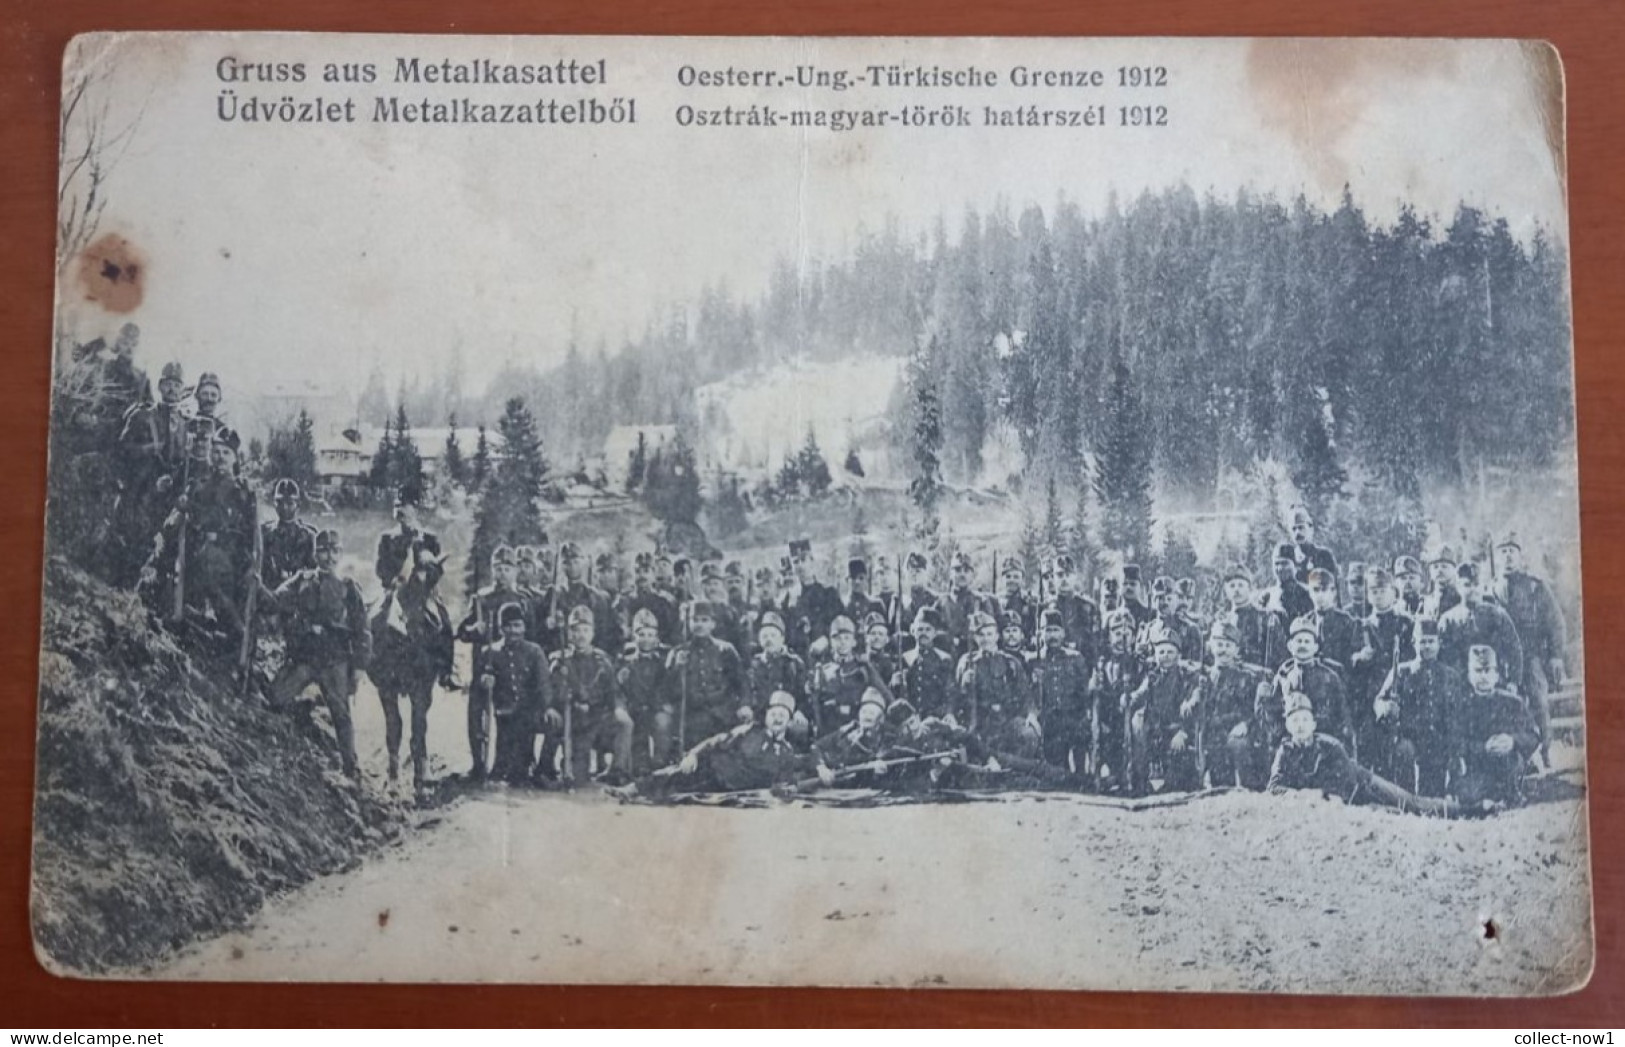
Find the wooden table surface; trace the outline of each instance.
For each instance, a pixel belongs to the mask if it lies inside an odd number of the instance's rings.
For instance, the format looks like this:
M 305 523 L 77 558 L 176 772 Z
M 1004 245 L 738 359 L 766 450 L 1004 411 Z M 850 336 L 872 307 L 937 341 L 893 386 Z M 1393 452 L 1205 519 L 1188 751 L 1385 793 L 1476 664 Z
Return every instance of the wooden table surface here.
M 1606 642 L 1625 626 L 1625 429 L 1613 430 L 1625 405 L 1625 355 L 1619 351 L 1625 313 L 1625 5 L 1574 0 L 1345 0 L 1191 0 L 1160 4 L 1139 0 L 1016 0 L 980 5 L 804 0 L 794 3 L 602 0 L 486 0 L 241 1 L 155 0 L 117 6 L 68 0 L 34 6 L 12 1 L 0 23 L 0 224 L 7 250 L 0 254 L 0 331 L 14 356 L 0 389 L 0 433 L 9 480 L 0 507 L 0 682 L 0 1009 L 0 1023 L 26 1028 L 282 1025 L 876 1024 L 1115 1025 L 1463 1025 L 1571 1029 L 1625 1024 L 1625 821 L 1622 816 L 1624 717 L 1613 687 L 1625 673 L 1625 645 Z M 1560 48 L 1567 76 L 1571 241 L 1582 490 L 1590 770 L 1597 946 L 1597 970 L 1589 987 L 1572 996 L 1539 1002 L 1024 992 L 632 988 L 157 985 L 63 981 L 43 973 L 31 954 L 27 903 L 53 263 L 57 93 L 62 48 L 76 32 L 115 29 L 258 29 L 464 33 L 1015 35 L 1352 35 L 1546 38 Z

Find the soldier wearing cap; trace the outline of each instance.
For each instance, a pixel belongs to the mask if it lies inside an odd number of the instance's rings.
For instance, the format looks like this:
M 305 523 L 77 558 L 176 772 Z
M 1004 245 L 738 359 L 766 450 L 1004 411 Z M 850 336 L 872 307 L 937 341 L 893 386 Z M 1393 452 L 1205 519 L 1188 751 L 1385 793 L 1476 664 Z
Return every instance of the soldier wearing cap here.
M 929 587 L 929 561 L 921 551 L 910 551 L 904 559 L 905 580 L 903 593 L 899 597 L 895 615 L 890 619 L 898 629 L 908 630 L 910 634 L 904 641 L 905 651 L 914 641 L 912 626 L 924 608 L 937 609 L 940 599 L 939 595 Z M 936 633 L 945 634 L 945 624 L 939 614 Z M 934 642 L 945 644 L 951 642 L 947 636 L 941 634 Z
M 884 555 L 877 555 L 874 559 L 871 572 L 873 596 L 879 602 L 882 615 L 889 628 L 894 632 L 904 632 L 904 627 L 900 625 L 898 616 L 899 576 L 894 570 L 890 558 Z
M 1283 622 L 1289 623 L 1313 612 L 1314 602 L 1308 590 L 1299 580 L 1295 561 L 1296 549 L 1292 544 L 1283 543 L 1276 547 L 1273 563 L 1275 584 L 1262 593 L 1261 606 L 1278 614 Z
M 795 698 L 787 692 L 775 692 L 766 699 L 761 720 L 706 738 L 690 749 L 668 774 L 640 780 L 633 793 L 663 794 L 678 791 L 735 791 L 765 789 L 793 789 L 816 773 L 817 760 L 797 739 L 793 725 L 797 715 Z
M 1393 565 L 1393 577 L 1399 593 L 1399 605 L 1402 611 L 1414 619 L 1422 614 L 1425 600 L 1425 585 L 1422 565 L 1415 557 L 1402 555 L 1396 558 Z
M 1203 756 L 1214 786 L 1236 784 L 1255 791 L 1264 788 L 1270 749 L 1254 745 L 1254 716 L 1260 700 L 1268 701 L 1271 687 L 1270 675 L 1263 667 L 1242 661 L 1242 634 L 1233 622 L 1222 619 L 1215 621 L 1208 632 L 1212 664 L 1200 672 L 1193 712 L 1203 725 Z
M 1019 611 L 1001 611 L 997 617 L 1000 633 L 999 649 L 1011 655 L 1024 665 L 1029 661 L 1032 653 L 1027 647 L 1027 636 Z
M 379 536 L 375 565 L 376 573 L 386 592 L 395 589 L 420 563 L 429 565 L 436 574 L 436 582 L 443 573 L 441 544 L 437 535 L 421 528 L 419 517 L 420 490 L 417 485 L 403 484 L 397 492 L 394 504 L 394 516 L 399 528 Z
M 997 611 L 995 600 L 973 588 L 974 566 L 969 555 L 959 551 L 953 555 L 950 571 L 950 590 L 941 597 L 938 603 L 954 652 L 961 655 L 972 651 L 975 645 L 971 623 L 972 618 L 978 614 L 993 617 Z
M 920 606 L 910 626 L 913 646 L 904 651 L 900 669 L 890 678 L 893 689 L 924 717 L 939 719 L 947 718 L 961 707 L 957 690 L 955 659 L 938 644 L 938 636 L 943 630 L 943 616 L 933 604 Z
M 1140 565 L 1129 563 L 1123 565 L 1118 578 L 1121 606 L 1129 610 L 1135 619 L 1137 629 L 1155 617 L 1155 612 L 1145 601 Z
M 1215 620 L 1225 622 L 1235 627 L 1240 637 L 1240 660 L 1245 663 L 1268 667 L 1280 665 L 1287 658 L 1286 643 L 1287 624 L 1278 611 L 1262 605 L 1255 596 L 1251 572 L 1243 565 L 1235 563 L 1226 570 L 1223 581 L 1224 596 L 1229 606 L 1217 616 Z
M 1011 557 L 1003 561 L 1001 568 L 1001 582 L 1004 589 L 997 599 L 997 615 L 1001 620 L 1014 619 L 1014 624 L 1024 637 L 1034 636 L 1038 608 L 1035 601 L 1024 592 L 1025 578 L 1024 568 L 1019 558 Z
M 1284 735 L 1275 752 L 1268 784 L 1269 792 L 1279 795 L 1291 790 L 1319 790 L 1325 797 L 1336 796 L 1348 803 L 1369 803 L 1390 806 L 1400 810 L 1433 815 L 1447 815 L 1453 809 L 1448 802 L 1417 796 L 1378 775 L 1352 758 L 1340 740 L 1332 735 L 1318 733 L 1314 704 L 1302 692 L 1290 692 L 1286 697 Z
M 632 721 L 632 764 L 624 770 L 640 775 L 665 762 L 673 751 L 673 732 L 675 728 L 675 689 L 670 680 L 668 666 L 670 649 L 662 643 L 659 619 L 651 609 L 641 608 L 632 614 L 630 621 L 631 644 L 621 658 L 616 677 L 619 692 Z
M 809 675 L 807 713 L 816 733 L 822 734 L 847 721 L 855 713 L 859 699 L 866 689 L 874 688 L 890 700 L 886 685 L 874 665 L 859 656 L 857 648 L 856 625 L 843 614 L 832 621 L 828 638 L 830 659 L 813 667 Z
M 1552 687 L 1561 685 L 1565 677 L 1566 628 L 1563 615 L 1546 581 L 1526 571 L 1523 550 L 1515 535 L 1507 535 L 1495 547 L 1500 561 L 1499 598 L 1514 626 L 1523 648 L 1523 673 L 1520 679 L 1512 681 L 1529 701 L 1541 739 L 1540 757 L 1549 766 L 1550 717 L 1548 693 Z
M 1385 776 L 1402 784 L 1416 783 L 1416 791 L 1426 796 L 1444 796 L 1450 759 L 1453 755 L 1452 724 L 1457 719 L 1467 691 L 1464 675 L 1441 661 L 1438 622 L 1422 617 L 1414 622 L 1414 657 L 1403 661 L 1382 683 L 1373 702 L 1376 744 L 1369 762 Z
M 862 620 L 863 634 L 863 658 L 871 663 L 882 680 L 890 681 L 897 667 L 894 638 L 884 615 L 878 610 L 873 610 Z
M 545 600 L 546 595 L 538 549 L 534 545 L 521 545 L 515 546 L 516 571 L 516 586 L 530 598 L 534 606 L 540 606 Z
M 653 557 L 653 588 L 662 593 L 672 600 L 675 606 L 678 598 L 678 590 L 674 570 L 673 558 L 666 552 L 656 552 Z
M 1454 727 L 1458 777 L 1451 783 L 1451 791 L 1466 812 L 1489 811 L 1522 803 L 1522 775 L 1539 742 L 1533 723 L 1520 697 L 1501 686 L 1500 665 L 1495 647 L 1475 643 L 1467 652 L 1467 680 L 1471 692 L 1460 707 Z
M 870 577 L 868 563 L 858 556 L 848 560 L 848 594 L 843 603 L 843 614 L 858 623 L 866 622 L 871 614 L 878 615 L 884 623 L 886 608 L 882 602 L 870 594 Z
M 799 707 L 805 700 L 807 691 L 807 668 L 804 660 L 787 646 L 785 623 L 779 612 L 770 610 L 762 613 L 757 626 L 757 651 L 751 660 L 748 672 L 748 686 L 751 708 L 759 715 L 772 695 L 782 692 L 794 697 Z M 806 737 L 810 727 L 804 714 L 797 713 L 798 725 L 795 729 L 800 737 Z
M 595 611 L 584 603 L 571 608 L 567 617 L 567 647 L 552 655 L 553 688 L 561 706 L 568 702 L 571 714 L 568 726 L 572 765 L 567 771 L 572 782 L 584 782 L 589 778 L 595 757 L 601 775 L 612 783 L 628 779 L 633 762 L 634 721 L 618 685 L 617 672 L 608 655 L 595 645 Z M 541 757 L 544 766 L 551 766 L 554 752 L 562 757 L 565 725 L 561 714 L 557 720 L 549 716 L 548 730 Z M 605 756 L 613 759 L 613 765 L 606 767 Z
M 121 585 L 133 584 L 151 546 L 151 541 L 172 506 L 188 454 L 188 432 L 182 405 L 186 392 L 179 363 L 165 363 L 159 385 L 161 398 L 156 402 L 138 404 L 126 413 L 118 439 L 118 499 L 114 510 L 115 562 L 114 582 Z
M 1128 753 L 1126 714 L 1130 696 L 1137 691 L 1146 674 L 1146 665 L 1135 649 L 1137 623 L 1128 608 L 1120 607 L 1107 614 L 1105 619 L 1106 645 L 1091 674 L 1089 689 L 1094 726 L 1090 742 L 1091 750 L 1090 772 L 1103 787 L 1116 788 L 1123 785 Z
M 689 637 L 672 651 L 667 667 L 677 691 L 676 729 L 677 749 L 683 751 L 696 740 L 724 732 L 741 723 L 750 721 L 753 715 L 748 705 L 748 685 L 746 667 L 737 649 L 713 635 L 717 619 L 715 610 L 709 601 L 697 600 L 689 608 Z
M 1486 645 L 1495 649 L 1502 685 L 1515 690 L 1517 682 L 1523 679 L 1523 646 L 1516 627 L 1504 609 L 1487 596 L 1485 584 L 1478 563 L 1463 563 L 1457 569 L 1461 601 L 1439 617 L 1441 654 L 1446 663 L 1463 672 L 1467 671 L 1467 652 L 1472 646 Z
M 1028 666 L 1041 727 L 1044 759 L 1062 769 L 1070 768 L 1075 747 L 1079 749 L 1075 764 L 1079 768 L 1086 767 L 1090 725 L 1089 682 L 1091 666 L 1077 650 L 1068 646 L 1065 616 L 1058 607 L 1050 607 L 1040 613 L 1040 648 Z
M 1337 606 L 1338 584 L 1335 576 L 1321 568 L 1310 570 L 1307 584 L 1314 607 L 1308 616 L 1315 624 L 1320 641 L 1320 656 L 1346 672 L 1351 667 L 1354 654 L 1364 645 L 1361 627 L 1355 619 Z
M 210 444 L 220 438 L 220 430 L 227 426 L 218 409 L 224 396 L 219 376 L 212 372 L 204 372 L 200 377 L 193 391 L 195 410 L 187 422 L 194 443 Z
M 410 753 L 415 791 L 421 797 L 427 787 L 427 717 L 436 683 L 447 690 L 454 689 L 454 637 L 450 613 L 436 592 L 443 570 L 441 558 L 431 545 L 425 542 L 409 550 L 410 563 L 402 578 L 399 574 L 370 622 L 375 651 L 369 670 L 385 715 L 389 783 L 396 784 L 399 774 L 399 753 L 403 727 L 399 702 L 404 697 L 410 702 Z
M 562 542 L 559 549 L 560 567 L 563 576 L 558 597 L 559 612 L 586 605 L 593 614 L 596 641 L 603 649 L 620 650 L 623 643 L 621 628 L 610 597 L 604 590 L 588 583 L 585 577 L 588 559 L 576 542 Z M 556 628 L 566 623 L 552 622 L 551 627 Z
M 1358 587 L 1364 594 L 1363 602 L 1370 610 L 1360 623 L 1361 647 L 1350 656 L 1346 682 L 1359 736 L 1360 751 L 1375 767 L 1378 753 L 1385 751 L 1382 733 L 1372 716 L 1373 700 L 1397 667 L 1414 658 L 1414 620 L 1399 609 L 1398 591 L 1390 574 L 1380 566 L 1372 566 L 1359 578 L 1351 576 L 1351 589 Z M 1379 767 L 1383 774 L 1394 777 L 1388 768 Z
M 804 538 L 790 542 L 789 549 L 794 574 L 799 585 L 799 592 L 790 611 L 792 634 L 790 638 L 793 645 L 799 640 L 802 646 L 796 649 L 805 657 L 810 653 L 812 645 L 829 634 L 831 623 L 844 613 L 844 605 L 836 589 L 818 580 L 816 565 L 813 559 L 810 540 Z
M 1348 595 L 1346 611 L 1358 623 L 1370 613 L 1366 581 L 1369 569 L 1368 565 L 1360 561 L 1350 561 L 1347 567 Z
M 532 623 L 540 613 L 528 595 L 517 588 L 517 554 L 511 546 L 499 545 L 491 553 L 492 584 L 474 594 L 469 610 L 456 629 L 456 639 L 474 646 L 473 657 L 478 662 L 485 646 L 496 642 L 503 634 L 498 614 L 504 606 L 515 606 L 525 622 L 527 636 L 535 635 Z M 492 707 L 488 694 L 476 686 L 468 695 L 466 724 L 471 757 L 470 777 L 477 781 L 484 780 L 490 767 L 490 752 Z
M 1143 653 L 1149 654 L 1153 645 L 1152 634 L 1157 631 L 1173 639 L 1178 650 L 1180 660 L 1192 665 L 1199 665 L 1203 659 L 1203 640 L 1199 627 L 1180 615 L 1177 591 L 1173 578 L 1160 576 L 1153 581 L 1152 594 L 1154 617 L 1141 627 L 1138 644 Z
M 482 646 L 475 660 L 475 690 L 495 721 L 495 757 L 489 773 L 499 781 L 518 784 L 528 780 L 538 720 L 544 720 L 551 730 L 559 720 L 558 699 L 548 661 L 540 646 L 526 639 L 527 623 L 523 607 L 516 603 L 504 603 L 498 610 L 499 635 L 493 642 Z M 473 776 L 477 781 L 485 779 L 483 738 L 476 754 Z
M 631 590 L 620 597 L 616 609 L 618 619 L 627 623 L 631 630 L 635 630 L 634 620 L 644 611 L 655 620 L 660 645 L 670 646 L 680 638 L 680 619 L 678 607 L 667 594 L 658 587 L 655 568 L 656 558 L 651 552 L 636 553 L 633 563 L 633 585 Z
M 623 564 L 621 558 L 611 551 L 606 551 L 598 554 L 594 561 L 596 575 L 593 580 L 596 586 L 604 592 L 612 608 L 619 599 L 623 591 Z M 620 628 L 619 619 L 617 615 L 617 636 L 624 636 L 624 629 Z
M 1294 505 L 1289 512 L 1289 532 L 1292 539 L 1291 547 L 1297 582 L 1304 584 L 1308 583 L 1310 571 L 1317 569 L 1323 570 L 1332 577 L 1334 594 L 1336 593 L 1339 568 L 1335 558 L 1330 550 L 1315 544 L 1315 522 L 1308 509 L 1302 505 Z
M 1039 713 L 1023 661 L 999 649 L 999 633 L 995 617 L 977 612 L 970 623 L 976 648 L 960 658 L 956 673 L 960 710 L 955 713 L 956 722 L 980 737 L 990 750 L 1007 752 L 1023 758 L 1035 758 L 1039 755 L 1041 740 Z
M 1198 745 L 1196 713 L 1200 676 L 1182 657 L 1180 638 L 1171 624 L 1160 618 L 1149 623 L 1142 632 L 1142 642 L 1149 648 L 1152 660 L 1148 671 L 1127 701 L 1128 733 L 1130 743 L 1129 786 L 1133 794 L 1150 792 L 1153 760 L 1161 763 L 1166 790 L 1188 790 L 1200 787 L 1197 757 Z
M 1432 585 L 1431 590 L 1424 599 L 1421 612 L 1422 616 L 1439 619 L 1463 601 L 1458 585 L 1458 566 L 1455 555 L 1449 546 L 1445 545 L 1437 549 L 1427 560 L 1427 569 Z
M 1175 591 L 1177 598 L 1176 614 L 1193 629 L 1198 637 L 1204 636 L 1206 627 L 1197 610 L 1197 584 L 1195 579 L 1187 577 L 1178 579 L 1175 584 Z
M 302 495 L 296 480 L 282 477 L 273 485 L 273 502 L 277 520 L 261 523 L 262 559 L 260 575 L 266 586 L 274 591 L 288 578 L 301 571 L 316 567 L 315 552 L 316 528 L 298 518 Z
M 890 700 L 879 688 L 868 687 L 858 696 L 846 720 L 820 737 L 814 747 L 818 757 L 817 774 L 825 785 L 835 785 L 837 773 L 851 767 L 885 758 L 892 744 L 894 733 L 884 716 Z M 845 783 L 854 788 L 889 784 L 876 771 L 846 776 Z
M 360 673 L 367 668 L 371 655 L 371 635 L 361 591 L 352 579 L 338 577 L 335 569 L 342 551 L 338 532 L 324 529 L 316 539 L 317 567 L 291 576 L 275 592 L 263 588 L 260 595 L 267 608 L 283 616 L 288 642 L 288 659 L 271 687 L 270 698 L 274 708 L 286 708 L 311 684 L 317 685 L 331 718 L 344 771 L 352 780 L 359 780 L 351 706 Z
M 1320 642 L 1316 621 L 1309 616 L 1302 616 L 1289 627 L 1287 644 L 1290 657 L 1273 676 L 1271 699 L 1260 702 L 1257 719 L 1260 732 L 1259 743 L 1269 746 L 1277 744 L 1284 735 L 1285 698 L 1289 693 L 1301 693 L 1307 695 L 1317 711 L 1317 719 L 1322 729 L 1340 739 L 1347 747 L 1355 744 L 1349 715 L 1346 686 L 1341 670 L 1319 656 Z
M 735 647 L 740 653 L 742 658 L 746 657 L 751 645 L 750 637 L 745 631 L 742 616 L 731 606 L 728 588 L 721 562 L 709 561 L 701 565 L 700 575 L 703 598 L 711 604 L 715 621 L 713 635 Z
M 1050 603 L 1060 613 L 1065 636 L 1065 644 L 1075 649 L 1089 666 L 1093 665 L 1102 647 L 1102 618 L 1099 606 L 1084 594 L 1073 556 L 1061 553 L 1053 562 L 1056 592 Z

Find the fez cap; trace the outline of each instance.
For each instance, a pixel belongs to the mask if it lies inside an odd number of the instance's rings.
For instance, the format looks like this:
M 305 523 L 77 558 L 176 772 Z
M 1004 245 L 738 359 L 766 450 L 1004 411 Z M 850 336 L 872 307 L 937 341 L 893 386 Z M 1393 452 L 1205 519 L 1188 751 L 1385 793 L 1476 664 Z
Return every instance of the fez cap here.
M 1281 543 L 1277 545 L 1274 556 L 1274 561 L 1278 562 L 1283 561 L 1295 561 L 1294 548 L 1291 543 Z
M 935 630 L 940 631 L 944 628 L 943 618 L 939 610 L 933 606 L 926 606 L 918 609 L 914 619 L 913 625 L 918 626 L 924 624 Z
M 856 557 L 848 560 L 848 578 L 855 579 L 864 578 L 868 577 L 868 566 L 865 560 Z
M 509 602 L 502 605 L 498 613 L 498 625 L 504 627 L 515 622 L 523 623 L 525 619 L 522 607 L 517 603 Z
M 1437 638 L 1439 634 L 1439 628 L 1437 619 L 1430 617 L 1420 617 L 1415 620 L 1414 631 L 1416 638 Z
M 790 540 L 788 547 L 791 559 L 803 559 L 811 556 L 811 540 L 806 538 Z
M 1042 611 L 1040 618 L 1040 627 L 1046 629 L 1052 627 L 1064 627 L 1064 616 L 1058 608 L 1050 607 Z
M 715 621 L 716 615 L 714 606 L 710 601 L 701 599 L 693 601 L 690 605 L 689 615 L 691 620 L 703 618 L 709 620 Z
M 1138 582 L 1141 577 L 1141 570 L 1139 565 L 1130 563 L 1122 565 L 1121 572 L 1121 579 L 1123 583 Z

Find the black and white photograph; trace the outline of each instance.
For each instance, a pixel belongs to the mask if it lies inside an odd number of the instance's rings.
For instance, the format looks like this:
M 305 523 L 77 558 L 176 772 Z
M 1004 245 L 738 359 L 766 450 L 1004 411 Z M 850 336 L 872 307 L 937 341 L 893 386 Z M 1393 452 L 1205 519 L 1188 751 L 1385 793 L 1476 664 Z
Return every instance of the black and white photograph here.
M 75 38 L 64 57 L 31 914 L 37 958 L 64 977 L 154 980 L 799 985 L 1546 997 L 1583 987 L 1594 962 L 1562 65 L 1549 44 L 1506 40 L 540 37 L 105 32 Z

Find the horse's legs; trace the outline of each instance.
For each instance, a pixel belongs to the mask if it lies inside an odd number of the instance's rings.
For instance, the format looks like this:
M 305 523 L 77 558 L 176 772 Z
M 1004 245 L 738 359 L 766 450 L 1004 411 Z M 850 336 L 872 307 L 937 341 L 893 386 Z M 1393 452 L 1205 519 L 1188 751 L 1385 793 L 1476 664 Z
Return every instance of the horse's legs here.
M 394 686 L 378 686 L 377 691 L 385 717 L 386 737 L 386 747 L 388 759 L 388 781 L 393 782 L 399 778 L 399 753 L 402 731 L 402 720 L 399 707 L 400 695 Z
M 415 786 L 422 787 L 427 781 L 426 761 L 427 749 L 427 715 L 432 704 L 433 678 L 425 678 L 409 696 L 411 705 L 411 723 L 410 752 Z M 396 737 L 398 745 L 399 731 L 399 713 L 396 717 Z

